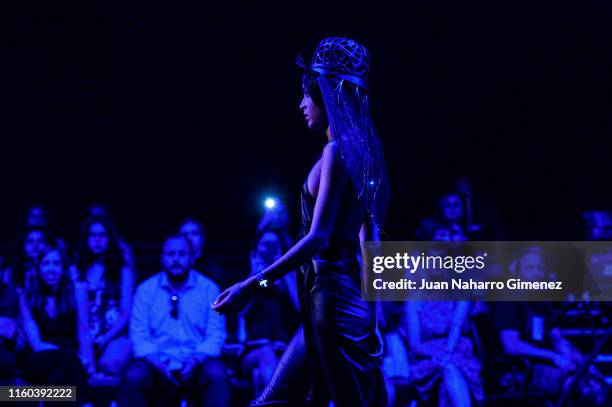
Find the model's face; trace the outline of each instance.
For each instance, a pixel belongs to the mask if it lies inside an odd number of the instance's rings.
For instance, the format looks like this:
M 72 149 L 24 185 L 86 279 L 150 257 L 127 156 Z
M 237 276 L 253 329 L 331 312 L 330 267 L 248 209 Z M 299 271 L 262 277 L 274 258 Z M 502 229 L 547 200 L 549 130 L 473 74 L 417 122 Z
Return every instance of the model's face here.
M 323 108 L 315 104 L 311 97 L 305 94 L 300 104 L 300 109 L 304 115 L 304 118 L 306 122 L 308 127 L 313 130 L 323 130 L 327 128 L 327 119 L 326 114 Z
M 463 208 L 462 201 L 460 197 L 456 195 L 449 195 L 443 199 L 442 204 L 442 208 L 443 216 L 446 220 L 451 221 L 458 221 L 462 218 L 463 214 Z
M 191 267 L 191 256 L 189 244 L 184 238 L 180 238 L 176 239 L 174 238 L 169 240 L 164 244 L 161 259 L 163 269 L 169 274 L 169 277 L 173 277 L 180 278 L 185 276 L 189 271 Z
M 24 250 L 25 254 L 29 259 L 34 260 L 38 258 L 43 250 L 46 248 L 47 243 L 45 237 L 43 233 L 39 231 L 31 231 L 26 237 L 24 245 Z
M 191 222 L 187 222 L 183 224 L 180 230 L 181 235 L 182 235 L 189 240 L 194 250 L 194 254 L 197 258 L 205 242 L 205 238 L 201 232 L 200 228 L 195 223 Z
M 522 256 L 519 261 L 519 272 L 520 278 L 529 281 L 541 281 L 545 278 L 546 272 L 546 265 L 544 259 L 542 255 L 538 253 L 529 253 Z
M 44 255 L 45 256 L 41 259 L 40 266 L 40 273 L 41 277 L 48 286 L 53 287 L 58 285 L 63 273 L 63 263 L 62 258 L 60 254 L 57 250 L 53 250 Z
M 89 227 L 88 240 L 88 244 L 90 251 L 96 255 L 103 254 L 107 249 L 109 245 L 109 237 L 108 232 L 104 226 L 100 223 L 94 223 Z

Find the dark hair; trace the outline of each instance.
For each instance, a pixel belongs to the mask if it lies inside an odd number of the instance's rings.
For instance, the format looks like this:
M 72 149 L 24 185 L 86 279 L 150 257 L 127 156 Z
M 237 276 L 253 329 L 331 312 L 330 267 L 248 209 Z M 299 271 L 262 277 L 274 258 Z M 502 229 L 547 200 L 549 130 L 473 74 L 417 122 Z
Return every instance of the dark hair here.
M 555 273 L 551 269 L 551 265 L 550 258 L 542 248 L 538 246 L 527 246 L 516 250 L 512 254 L 512 261 L 508 268 L 514 266 L 513 272 L 517 274 L 520 273 L 520 262 L 526 255 L 533 254 L 539 255 L 542 259 L 544 263 L 545 267 L 545 271 L 546 279 L 548 279 L 550 275 Z
M 99 203 L 92 203 L 86 210 L 86 215 L 85 213 L 86 218 L 106 218 L 109 222 L 113 220 L 112 219 L 110 212 L 106 205 Z
M 416 239 L 422 241 L 432 241 L 435 236 L 436 232 L 440 229 L 447 228 L 447 226 L 438 220 L 434 218 L 425 218 L 420 224 L 415 233 Z
M 196 225 L 200 231 L 200 232 L 202 236 L 206 236 L 206 229 L 203 223 L 199 220 L 195 218 L 191 217 L 187 217 L 180 223 L 179 230 L 186 224 L 188 223 L 192 223 Z
M 310 72 L 305 72 L 302 78 L 302 89 L 305 95 L 311 98 L 316 105 L 320 107 L 325 107 L 324 103 L 323 98 L 317 79 L 317 74 Z
M 444 192 L 438 199 L 437 204 L 437 212 L 436 217 L 440 223 L 446 224 L 447 220 L 444 218 L 443 209 L 444 205 L 444 201 L 449 197 L 454 196 L 458 197 L 461 203 L 462 207 L 462 213 L 461 217 L 458 221 L 458 223 L 461 227 L 467 236 L 468 230 L 468 210 L 468 202 L 465 195 L 455 189 L 449 189 Z
M 461 202 L 463 211 L 463 216 L 461 217 L 465 218 L 466 214 L 465 213 L 467 207 L 467 203 L 464 195 L 458 191 L 456 190 L 452 190 L 452 189 L 444 192 L 438 199 L 438 211 L 440 212 L 440 216 L 442 215 L 442 211 L 444 203 L 444 201 L 448 198 L 452 196 L 454 196 L 458 197 Z
M 162 254 L 163 252 L 163 247 L 168 241 L 173 240 L 183 240 L 187 243 L 189 250 L 190 254 L 193 254 L 194 250 L 195 250 L 192 245 L 190 240 L 186 237 L 183 235 L 179 233 L 169 235 L 166 239 L 165 238 L 162 244 Z
M 251 247 L 252 251 L 257 250 L 257 246 L 259 242 L 264 235 L 268 233 L 274 233 L 277 237 L 281 246 L 282 254 L 289 250 L 290 246 L 290 242 L 285 238 L 286 232 L 285 230 L 280 228 L 274 227 L 263 227 L 265 228 L 258 229 L 254 239 L 252 242 Z
M 74 294 L 74 287 L 68 269 L 69 265 L 67 256 L 64 250 L 60 245 L 53 243 L 46 248 L 39 258 L 36 265 L 37 271 L 37 284 L 29 297 L 29 301 L 33 314 L 42 315 L 45 313 L 45 299 L 51 295 L 55 296 L 57 303 L 58 316 L 64 315 L 68 313 L 73 312 L 76 308 L 76 302 Z M 43 259 L 50 253 L 55 251 L 59 253 L 62 261 L 63 272 L 59 282 L 59 290 L 54 294 L 41 276 L 40 267 Z
M 49 232 L 46 228 L 38 226 L 30 226 L 23 233 L 17 243 L 13 266 L 11 276 L 12 274 L 12 283 L 18 287 L 25 288 L 25 277 L 26 265 L 30 260 L 26 258 L 24 250 L 25 241 L 30 233 L 35 232 L 40 232 L 44 237 L 47 243 L 51 243 L 51 236 Z M 39 259 L 33 259 L 34 263 L 31 266 L 35 266 Z
M 127 263 L 123 252 L 119 243 L 119 238 L 115 228 L 108 217 L 90 217 L 83 223 L 81 239 L 78 251 L 76 254 L 75 263 L 78 269 L 78 281 L 86 281 L 86 274 L 88 269 L 94 262 L 95 256 L 89 247 L 88 240 L 91 226 L 95 224 L 101 224 L 106 231 L 109 239 L 107 250 L 103 255 L 103 259 L 105 279 L 110 289 L 117 289 L 120 283 L 122 270 Z

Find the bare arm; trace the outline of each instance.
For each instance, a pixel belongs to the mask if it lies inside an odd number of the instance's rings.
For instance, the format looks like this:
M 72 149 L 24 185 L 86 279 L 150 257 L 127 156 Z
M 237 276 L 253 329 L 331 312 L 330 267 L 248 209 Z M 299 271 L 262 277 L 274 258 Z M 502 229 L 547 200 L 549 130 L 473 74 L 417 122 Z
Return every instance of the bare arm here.
M 410 301 L 406 303 L 406 313 L 408 338 L 409 350 L 421 357 L 431 357 L 435 354 L 435 349 L 424 346 L 421 336 L 418 308 L 421 304 Z
M 43 342 L 40 333 L 37 323 L 32 316 L 30 308 L 24 293 L 19 293 L 19 299 L 20 311 L 22 320 L 23 328 L 30 346 L 35 352 L 47 349 L 56 349 L 57 346 L 49 343 Z
M 380 242 L 380 236 L 378 228 L 376 224 L 367 220 L 362 225 L 359 235 L 360 245 L 361 243 L 361 258 L 362 292 L 367 294 L 372 282 L 370 278 L 371 273 L 366 272 L 365 265 L 371 264 L 371 258 L 380 254 L 380 245 L 366 247 L 366 242 Z M 377 300 L 375 304 L 378 326 L 384 328 L 386 325 L 385 313 L 384 313 L 381 301 Z M 377 291 L 374 293 L 378 296 L 380 293 Z
M 380 241 L 380 234 L 377 226 L 373 223 L 368 221 L 363 223 L 360 232 L 360 241 Z
M 91 375 L 95 370 L 95 363 L 92 340 L 89 328 L 89 307 L 86 283 L 78 282 L 75 285 L 75 293 L 77 312 L 77 322 L 79 349 L 86 369 Z
M 362 274 L 362 287 L 366 290 L 371 287 L 370 276 L 372 274 L 365 272 L 364 264 L 365 266 L 371 264 L 370 259 L 374 256 L 380 255 L 380 247 L 371 245 L 366 248 L 365 242 L 380 242 L 380 235 L 376 224 L 366 221 L 362 225 L 359 235 L 361 246 Z M 380 302 L 377 302 L 377 314 L 383 317 Z
M 500 338 L 505 352 L 510 355 L 519 356 L 536 357 L 550 360 L 557 364 L 558 359 L 561 355 L 547 349 L 540 348 L 522 340 L 518 332 L 514 330 L 503 330 L 500 334 Z
M 280 278 L 306 261 L 328 247 L 329 241 L 348 178 L 341 159 L 338 146 L 332 142 L 325 146 L 321 160 L 321 171 L 320 180 L 311 227 L 308 233 L 301 239 L 279 259 L 260 273 L 259 277 L 274 281 Z
M 128 326 L 131 314 L 132 301 L 134 293 L 134 284 L 135 278 L 133 269 L 128 266 L 122 268 L 121 279 L 121 308 L 119 317 L 115 324 L 103 335 L 104 342 L 103 345 L 113 339 L 119 334 Z
M 584 361 L 584 357 L 568 340 L 563 337 L 561 332 L 557 327 L 551 330 L 549 335 L 553 348 L 562 355 L 571 359 L 573 363 L 578 364 L 582 364 Z
M 447 340 L 447 351 L 451 355 L 454 351 L 460 336 L 462 332 L 462 328 L 464 324 L 470 308 L 470 302 L 465 301 L 458 302 L 454 312 L 453 319 L 451 323 L 450 330 Z
M 333 142 L 329 142 L 324 149 L 321 160 L 321 176 L 314 210 L 312 223 L 309 232 L 281 257 L 271 265 L 258 274 L 225 290 L 212 305 L 217 312 L 228 312 L 243 308 L 250 297 L 249 293 L 256 289 L 258 280 L 262 279 L 267 280 L 270 285 L 328 247 L 330 237 L 333 229 L 337 214 L 348 179 L 340 154 L 339 147 Z
M 327 248 L 338 210 L 342 198 L 343 190 L 348 179 L 341 160 L 339 149 L 334 143 L 330 143 L 324 148 L 321 160 L 321 171 L 319 187 L 314 210 L 312 223 L 309 232 L 282 256 L 258 275 L 257 279 L 264 278 L 270 281 L 276 281 L 323 250 Z
M 2 316 L 0 316 L 0 339 L 5 338 L 10 340 L 14 339 L 17 328 L 17 319 L 19 315 L 19 297 L 16 290 L 12 290 L 9 286 L 5 286 L 4 296 L 3 300 L 5 309 Z M 0 280 L 0 291 L 4 283 Z M 0 269 L 0 276 L 2 272 L 2 269 Z M 0 264 L 2 259 L 0 257 Z
M 0 337 L 9 339 L 13 339 L 17 328 L 17 325 L 14 319 L 6 317 L 0 317 Z

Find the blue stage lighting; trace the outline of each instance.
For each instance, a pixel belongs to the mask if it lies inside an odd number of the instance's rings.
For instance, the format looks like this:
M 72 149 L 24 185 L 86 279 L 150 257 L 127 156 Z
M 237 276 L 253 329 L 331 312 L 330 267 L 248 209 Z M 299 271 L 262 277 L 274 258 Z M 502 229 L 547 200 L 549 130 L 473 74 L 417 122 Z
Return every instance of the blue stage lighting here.
M 268 209 L 273 209 L 277 206 L 277 202 L 275 198 L 269 197 L 267 198 L 266 198 L 264 202 L 264 206 Z

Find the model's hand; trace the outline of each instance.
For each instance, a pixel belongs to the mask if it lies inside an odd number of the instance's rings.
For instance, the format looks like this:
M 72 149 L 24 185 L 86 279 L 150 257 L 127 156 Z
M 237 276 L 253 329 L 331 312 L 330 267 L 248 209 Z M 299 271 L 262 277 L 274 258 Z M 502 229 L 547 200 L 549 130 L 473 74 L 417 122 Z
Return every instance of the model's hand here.
M 221 293 L 213 303 L 211 306 L 217 312 L 221 314 L 231 314 L 239 312 L 244 309 L 253 298 L 255 294 L 255 288 L 257 283 L 253 277 L 252 277 L 230 287 Z

